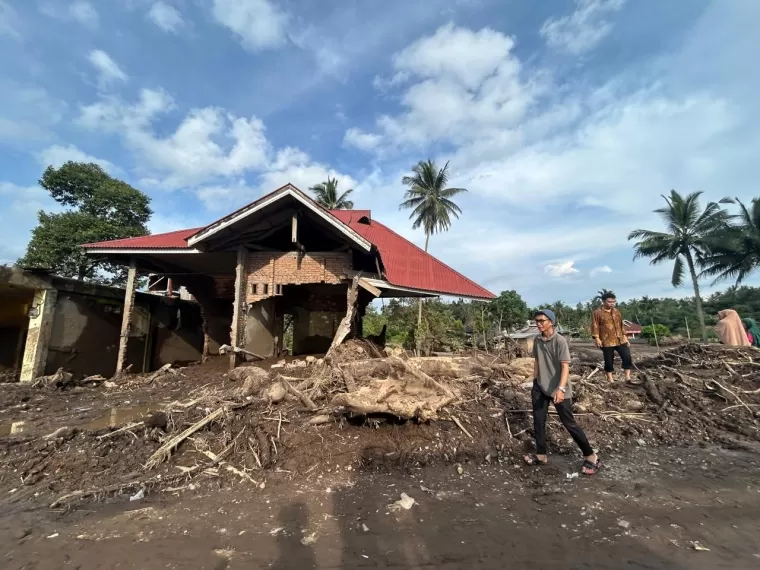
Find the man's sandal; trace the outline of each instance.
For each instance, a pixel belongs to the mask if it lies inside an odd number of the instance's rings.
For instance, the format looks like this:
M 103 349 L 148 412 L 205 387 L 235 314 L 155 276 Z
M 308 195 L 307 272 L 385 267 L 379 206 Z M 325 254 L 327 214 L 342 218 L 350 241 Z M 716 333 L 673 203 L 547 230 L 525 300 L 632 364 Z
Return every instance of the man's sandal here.
M 526 464 L 530 466 L 537 466 L 546 465 L 549 461 L 543 461 L 538 458 L 534 453 L 533 455 L 527 455 L 523 457 Z
M 582 465 L 582 472 L 587 475 L 593 475 L 597 473 L 601 466 L 601 460 L 597 458 L 596 464 L 585 459 Z

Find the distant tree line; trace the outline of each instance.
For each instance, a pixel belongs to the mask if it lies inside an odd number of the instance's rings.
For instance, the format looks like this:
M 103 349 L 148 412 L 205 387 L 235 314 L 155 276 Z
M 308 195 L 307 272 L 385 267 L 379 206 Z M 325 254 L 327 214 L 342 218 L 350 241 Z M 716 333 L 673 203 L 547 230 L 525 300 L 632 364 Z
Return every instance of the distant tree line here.
M 504 291 L 492 302 L 458 300 L 451 302 L 430 300 L 423 304 L 423 323 L 428 329 L 429 337 L 425 345 L 419 348 L 423 352 L 455 350 L 469 343 L 482 345 L 484 337 L 490 342 L 503 331 L 515 330 L 526 324 L 538 307 L 551 309 L 564 329 L 578 333 L 582 338 L 590 338 L 591 313 L 599 304 L 599 294 L 586 302 L 572 305 L 559 301 L 543 303 L 531 309 L 516 291 Z M 694 298 L 657 298 L 645 296 L 617 303 L 624 318 L 647 327 L 655 323 L 658 336 L 677 335 L 699 338 L 701 333 Z M 388 343 L 415 348 L 415 333 L 417 329 L 417 301 L 393 299 L 379 307 L 370 306 L 364 321 L 364 334 L 378 334 L 385 324 Z M 760 287 L 732 286 L 723 291 L 714 293 L 703 300 L 708 339 L 717 337 L 712 329 L 717 322 L 717 311 L 732 307 L 743 317 L 760 318 Z

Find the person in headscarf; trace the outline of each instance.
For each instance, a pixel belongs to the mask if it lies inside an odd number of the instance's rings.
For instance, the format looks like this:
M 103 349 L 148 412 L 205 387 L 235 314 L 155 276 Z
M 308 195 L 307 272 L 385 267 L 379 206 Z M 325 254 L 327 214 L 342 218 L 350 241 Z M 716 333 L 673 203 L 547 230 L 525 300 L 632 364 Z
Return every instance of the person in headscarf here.
M 742 320 L 745 330 L 747 334 L 748 340 L 752 346 L 756 347 L 760 347 L 760 328 L 755 320 L 750 318 L 743 318 Z
M 743 324 L 737 312 L 732 309 L 719 311 L 718 316 L 719 320 L 715 328 L 722 344 L 730 346 L 750 346 Z

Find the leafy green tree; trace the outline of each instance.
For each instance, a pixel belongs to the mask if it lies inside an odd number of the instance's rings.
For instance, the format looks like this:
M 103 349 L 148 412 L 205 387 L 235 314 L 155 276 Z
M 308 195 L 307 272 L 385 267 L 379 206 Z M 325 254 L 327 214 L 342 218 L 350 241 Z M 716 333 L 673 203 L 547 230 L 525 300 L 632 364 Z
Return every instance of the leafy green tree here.
M 491 301 L 489 305 L 489 311 L 496 323 L 499 333 L 505 329 L 511 329 L 516 326 L 524 323 L 528 315 L 528 306 L 519 294 L 514 290 L 502 291 L 497 298 Z
M 452 218 L 458 218 L 462 211 L 452 198 L 468 190 L 461 188 L 447 187 L 449 177 L 448 162 L 439 170 L 433 160 L 426 161 L 421 161 L 412 168 L 412 175 L 403 177 L 402 182 L 407 188 L 403 201 L 400 205 L 400 209 L 412 209 L 410 217 L 413 221 L 412 229 L 417 229 L 422 227 L 425 233 L 425 251 L 428 251 L 430 236 L 435 233 L 450 230 Z M 422 320 L 422 301 L 420 301 L 418 312 L 418 326 Z
M 739 214 L 733 217 L 723 232 L 710 241 L 710 251 L 704 262 L 705 267 L 702 274 L 715 277 L 715 282 L 732 279 L 738 285 L 760 267 L 760 201 L 755 197 L 748 208 L 738 199 L 734 200 L 739 206 Z
M 699 198 L 702 192 L 694 192 L 684 197 L 672 189 L 670 196 L 663 196 L 668 206 L 653 211 L 661 216 L 667 231 L 661 232 L 640 229 L 630 232 L 628 240 L 638 240 L 634 247 L 634 259 L 646 257 L 654 265 L 669 261 L 675 261 L 671 281 L 674 287 L 682 286 L 686 270 L 688 270 L 694 289 L 698 320 L 701 328 L 703 340 L 707 337 L 703 308 L 699 288 L 697 268 L 701 266 L 709 250 L 710 239 L 714 239 L 716 230 L 725 226 L 730 215 L 715 202 L 708 203 L 704 210 L 700 209 Z
M 337 210 L 344 209 L 349 210 L 353 208 L 355 204 L 348 198 L 354 189 L 349 189 L 341 194 L 338 193 L 338 182 L 336 178 L 328 177 L 327 181 L 316 185 L 310 188 L 310 192 L 314 193 L 316 202 L 328 210 Z
M 151 217 L 150 200 L 145 194 L 122 181 L 112 177 L 96 164 L 78 163 L 70 161 L 58 168 L 48 167 L 38 182 L 57 202 L 70 209 L 61 213 L 38 212 L 38 226 L 34 229 L 25 255 L 17 261 L 17 265 L 24 267 L 47 268 L 60 275 L 85 280 L 116 284 L 122 283 L 125 277 L 123 268 L 86 256 L 80 246 L 87 243 L 148 235 L 147 223 Z

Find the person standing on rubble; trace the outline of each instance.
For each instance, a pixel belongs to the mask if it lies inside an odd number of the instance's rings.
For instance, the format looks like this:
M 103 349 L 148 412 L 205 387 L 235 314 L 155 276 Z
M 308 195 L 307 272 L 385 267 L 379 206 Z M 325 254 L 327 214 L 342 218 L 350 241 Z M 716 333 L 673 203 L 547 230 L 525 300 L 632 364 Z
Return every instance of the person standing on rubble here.
M 524 461 L 529 465 L 545 465 L 548 461 L 546 445 L 546 427 L 549 405 L 552 402 L 562 423 L 582 452 L 584 457 L 582 468 L 583 474 L 592 475 L 599 470 L 601 463 L 591 447 L 585 434 L 574 418 L 572 411 L 572 388 L 569 380 L 570 354 L 568 341 L 555 331 L 556 316 L 549 308 L 535 312 L 534 319 L 540 334 L 535 340 L 533 347 L 534 369 L 534 382 L 531 394 L 536 453 L 524 456 Z
M 602 350 L 604 359 L 604 369 L 608 382 L 613 382 L 614 364 L 614 358 L 615 352 L 619 353 L 627 382 L 631 379 L 631 371 L 633 367 L 629 341 L 624 329 L 622 314 L 616 307 L 616 298 L 613 292 L 606 292 L 601 297 L 602 305 L 593 312 L 591 330 L 592 336 L 597 346 Z

